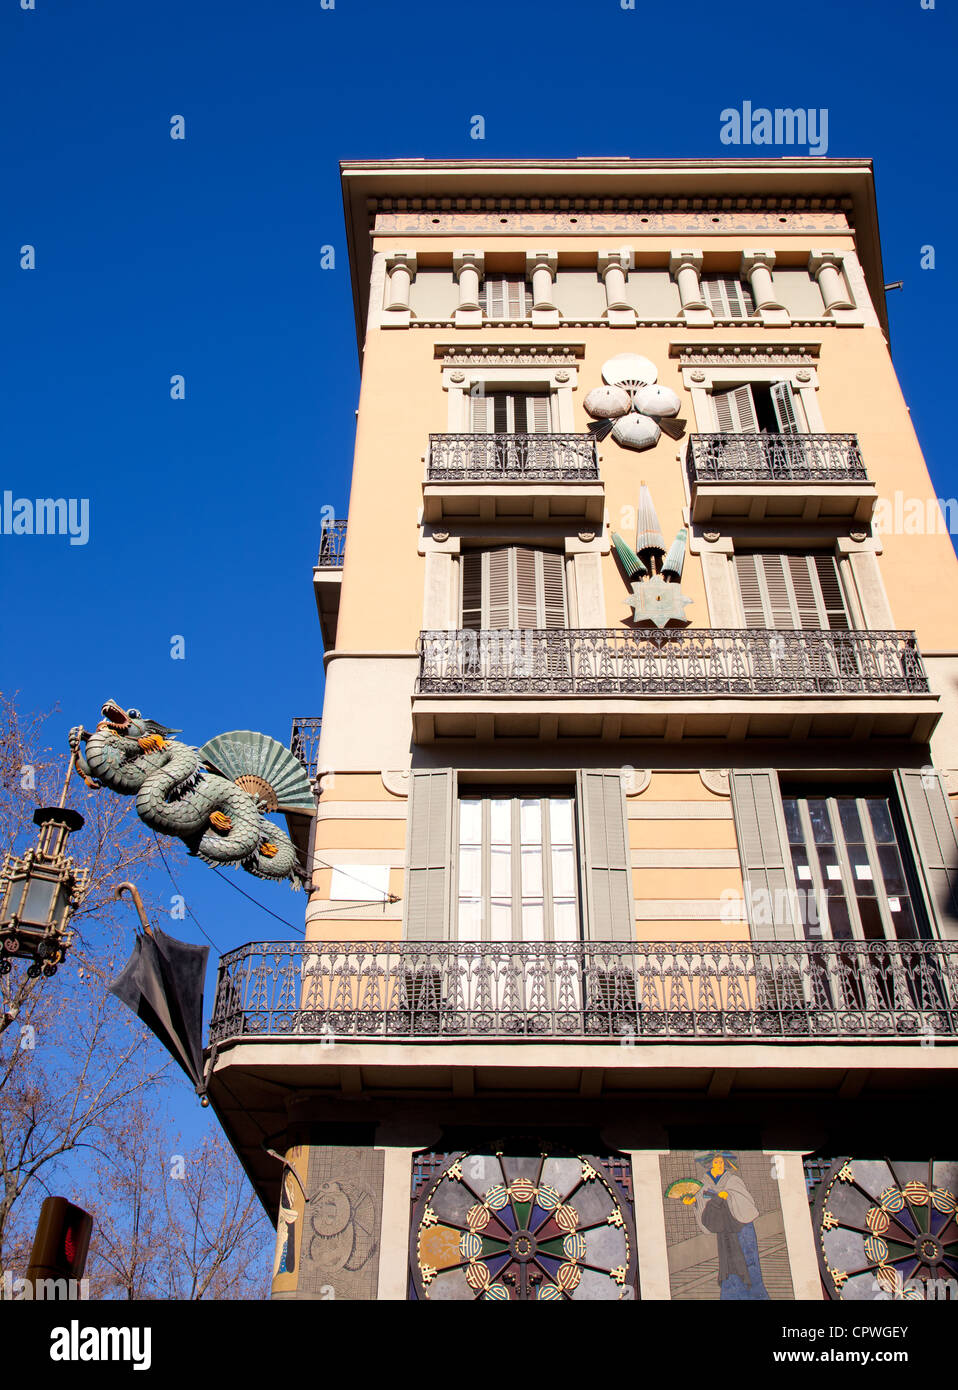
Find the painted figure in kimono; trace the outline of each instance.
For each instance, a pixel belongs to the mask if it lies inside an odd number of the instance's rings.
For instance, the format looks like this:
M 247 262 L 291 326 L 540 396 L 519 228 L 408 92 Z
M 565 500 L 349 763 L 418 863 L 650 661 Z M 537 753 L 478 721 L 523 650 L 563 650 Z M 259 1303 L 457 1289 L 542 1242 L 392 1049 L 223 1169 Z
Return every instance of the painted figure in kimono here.
M 704 1180 L 694 1193 L 683 1197 L 684 1204 L 692 1206 L 699 1229 L 715 1235 L 718 1247 L 718 1279 L 721 1300 L 757 1301 L 770 1299 L 763 1281 L 754 1222 L 760 1212 L 738 1171 L 737 1155 L 726 1151 L 712 1151 L 696 1156 L 696 1161 Z
M 274 1266 L 274 1277 L 278 1274 L 293 1274 L 296 1269 L 296 1224 L 298 1219 L 293 1184 L 294 1171 L 286 1165 L 283 1175 L 277 1225 L 277 1239 Z

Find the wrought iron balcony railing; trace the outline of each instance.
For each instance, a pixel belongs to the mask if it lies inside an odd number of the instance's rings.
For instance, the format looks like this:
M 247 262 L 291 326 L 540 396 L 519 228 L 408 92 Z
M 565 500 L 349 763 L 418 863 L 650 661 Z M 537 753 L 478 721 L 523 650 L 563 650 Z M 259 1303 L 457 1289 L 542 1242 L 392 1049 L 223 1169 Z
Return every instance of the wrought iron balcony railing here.
M 864 631 L 703 629 L 560 629 L 423 631 L 420 636 L 420 672 L 416 689 L 419 695 L 473 694 L 668 695 L 735 695 L 739 696 L 927 694 L 929 686 L 914 632 Z
M 431 434 L 427 470 L 427 482 L 512 480 L 517 481 L 599 481 L 597 446 L 590 435 L 569 434 L 476 433 L 456 434 Z
M 249 944 L 221 958 L 210 1030 L 210 1043 L 241 1037 L 418 1038 L 434 1040 L 493 1039 L 782 1040 L 835 1042 L 949 1038 L 958 1033 L 958 942 L 897 941 L 676 943 L 288 942 Z
M 311 779 L 316 776 L 318 761 L 318 751 L 322 720 L 320 716 L 306 716 L 293 719 L 289 748 L 300 761 Z
M 339 569 L 343 567 L 347 525 L 347 519 L 336 519 L 322 522 L 318 563 L 318 568 Z
M 753 482 L 757 484 L 804 481 L 837 483 L 868 480 L 856 434 L 824 434 L 718 433 L 690 435 L 686 456 L 686 465 L 690 484 L 714 482 Z

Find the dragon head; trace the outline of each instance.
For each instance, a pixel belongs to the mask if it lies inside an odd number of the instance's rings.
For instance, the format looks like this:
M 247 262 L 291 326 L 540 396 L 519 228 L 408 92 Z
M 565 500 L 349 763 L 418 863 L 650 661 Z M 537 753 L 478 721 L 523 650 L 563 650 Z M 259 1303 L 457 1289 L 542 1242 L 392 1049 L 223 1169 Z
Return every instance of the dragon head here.
M 165 737 L 180 732 L 143 717 L 141 711 L 133 707 L 125 709 L 116 701 L 109 699 L 101 706 L 102 721 L 96 726 L 101 729 L 107 728 L 120 737 L 138 739 L 151 734 L 156 734 Z

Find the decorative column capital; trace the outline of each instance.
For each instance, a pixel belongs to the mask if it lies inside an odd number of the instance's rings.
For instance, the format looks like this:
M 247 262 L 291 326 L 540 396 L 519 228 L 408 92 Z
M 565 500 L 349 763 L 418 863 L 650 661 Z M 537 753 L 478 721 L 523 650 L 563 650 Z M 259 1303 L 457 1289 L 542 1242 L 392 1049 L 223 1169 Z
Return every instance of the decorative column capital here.
M 458 277 L 464 269 L 473 269 L 481 276 L 484 266 L 484 252 L 476 250 L 455 249 L 453 253 L 453 265 L 454 273 Z
M 745 248 L 742 253 L 740 272 L 741 277 L 750 279 L 753 269 L 762 268 L 766 269 L 771 273 L 776 261 L 776 252 L 766 249 Z
M 597 263 L 600 276 L 605 280 L 607 274 L 610 269 L 619 269 L 625 274 L 633 267 L 633 248 L 624 246 L 616 249 L 599 250 Z
M 395 250 L 388 253 L 386 257 L 386 267 L 387 273 L 391 273 L 394 268 L 404 268 L 412 275 L 416 273 L 417 267 L 417 257 L 416 252 L 407 250 Z
M 695 248 L 691 249 L 672 249 L 670 253 L 669 269 L 673 277 L 677 275 L 678 271 L 686 267 L 694 269 L 697 275 L 701 273 L 704 260 L 704 255 L 702 249 Z
M 813 277 L 818 278 L 823 268 L 832 268 L 841 274 L 843 263 L 843 252 L 839 250 L 835 251 L 826 250 L 821 248 L 813 248 L 810 252 L 808 264 L 808 268 Z
M 555 277 L 558 261 L 558 252 L 554 250 L 545 250 L 541 251 L 525 252 L 526 274 L 532 276 L 538 269 L 548 270 L 551 276 Z

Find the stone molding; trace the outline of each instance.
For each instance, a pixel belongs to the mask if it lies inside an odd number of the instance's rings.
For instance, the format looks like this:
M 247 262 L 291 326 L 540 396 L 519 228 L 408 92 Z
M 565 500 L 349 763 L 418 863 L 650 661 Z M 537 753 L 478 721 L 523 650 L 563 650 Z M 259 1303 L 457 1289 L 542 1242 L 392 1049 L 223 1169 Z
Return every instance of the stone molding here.
M 577 361 L 585 356 L 585 345 L 581 343 L 549 344 L 543 343 L 515 344 L 448 344 L 436 343 L 434 347 L 434 357 L 442 361 L 445 366 L 456 366 L 495 365 L 507 367 L 516 366 L 575 366 Z
M 707 789 L 720 796 L 730 796 L 730 782 L 728 769 L 703 769 L 698 773 L 703 784 Z
M 384 788 L 393 795 L 400 797 L 408 797 L 411 780 L 409 770 L 381 770 L 381 777 Z
M 669 357 L 678 358 L 682 367 L 705 366 L 736 366 L 740 365 L 769 366 L 814 366 L 820 357 L 821 343 L 779 343 L 759 344 L 735 343 L 696 343 L 672 342 L 669 348 Z

